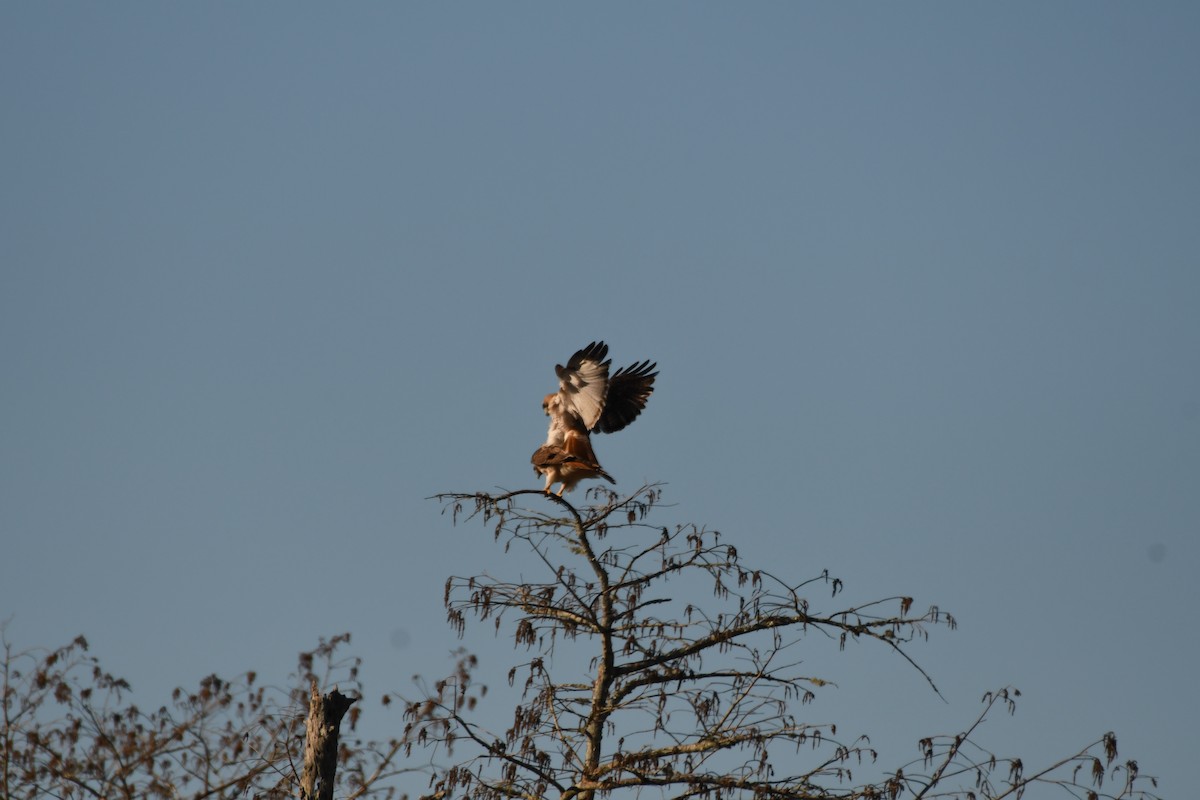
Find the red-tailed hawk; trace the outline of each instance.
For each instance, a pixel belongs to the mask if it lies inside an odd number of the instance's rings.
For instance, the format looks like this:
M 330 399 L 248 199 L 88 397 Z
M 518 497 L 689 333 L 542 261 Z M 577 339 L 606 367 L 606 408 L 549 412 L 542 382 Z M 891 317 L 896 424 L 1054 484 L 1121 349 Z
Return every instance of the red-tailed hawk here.
M 653 390 L 656 364 L 646 360 L 618 370 L 610 376 L 611 359 L 606 359 L 608 348 L 603 341 L 592 343 L 573 354 L 566 367 L 555 365 L 561 389 L 545 397 L 543 407 L 550 420 L 547 441 L 531 457 L 535 473 L 546 476 L 545 492 L 549 493 L 553 484 L 560 483 L 559 496 L 572 489 L 581 479 L 602 478 L 612 483 L 616 482 L 600 465 L 592 449 L 590 438 L 591 432 L 610 433 L 624 429 L 640 414 Z

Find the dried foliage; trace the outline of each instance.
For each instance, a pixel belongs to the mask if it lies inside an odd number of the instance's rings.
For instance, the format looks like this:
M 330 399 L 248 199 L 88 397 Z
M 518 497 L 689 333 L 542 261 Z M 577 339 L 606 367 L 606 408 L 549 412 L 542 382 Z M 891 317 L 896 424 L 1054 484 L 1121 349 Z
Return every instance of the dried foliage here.
M 290 691 L 264 686 L 253 671 L 228 681 L 211 674 L 194 690 L 175 689 L 169 704 L 148 712 L 129 701 L 130 684 L 102 670 L 83 637 L 55 650 L 15 650 L 0 631 L 2 650 L 3 729 L 0 733 L 0 797 L 16 799 L 52 798 L 279 798 L 296 796 L 303 756 L 304 728 L 312 680 L 328 686 L 335 679 L 360 692 L 357 660 L 338 657 L 338 649 L 350 641 L 348 633 L 323 641 L 314 650 L 301 653 Z M 350 740 L 341 747 L 338 779 L 342 797 L 395 796 L 395 788 L 384 785 L 402 770 L 394 764 L 401 743 L 376 744 Z M 354 708 L 349 716 L 351 730 L 359 717 Z
M 811 646 L 873 645 L 933 683 L 908 652 L 935 627 L 954 628 L 955 618 L 935 607 L 915 614 L 910 596 L 845 605 L 841 581 L 825 573 L 797 582 L 742 564 L 735 547 L 717 532 L 690 525 L 666 527 L 649 522 L 661 497 L 658 486 L 646 486 L 627 498 L 593 488 L 596 505 L 583 508 L 539 491 L 440 495 L 453 519 L 480 519 L 526 575 L 511 581 L 487 575 L 449 578 L 444 597 L 450 623 L 460 636 L 478 622 L 511 637 L 522 656 L 506 677 L 516 696 L 511 726 L 491 733 L 472 717 L 487 688 L 475 680 L 478 662 L 462 650 L 454 673 L 401 702 L 407 724 L 391 742 L 365 742 L 342 733 L 334 790 L 337 797 L 403 798 L 401 786 L 420 774 L 428 778 L 427 800 L 467 797 L 483 800 L 587 800 L 614 796 L 725 800 L 1019 799 L 1032 787 L 1057 788 L 1078 799 L 1154 798 L 1155 779 L 1140 775 L 1136 761 L 1119 761 L 1111 732 L 1068 756 L 1032 768 L 1019 758 L 997 758 L 976 737 L 988 715 L 1015 710 L 1015 688 L 987 693 L 979 716 L 960 732 L 919 739 L 919 758 L 885 771 L 866 737 L 843 738 L 834 724 L 812 716 L 812 704 L 833 681 L 801 669 L 800 655 Z M 130 685 L 102 670 L 82 637 L 56 650 L 13 650 L 2 627 L 3 728 L 0 732 L 0 798 L 298 798 L 306 716 L 314 687 L 338 682 L 361 696 L 358 660 L 339 655 L 350 635 L 335 637 L 301 656 L 286 690 L 263 686 L 252 671 L 230 682 L 210 675 L 193 691 L 176 690 L 169 704 L 147 713 L 129 701 Z M 354 703 L 344 721 L 353 735 L 362 707 Z
M 1033 773 L 1018 759 L 997 759 L 972 737 L 998 703 L 1011 711 L 1017 692 L 1007 689 L 987 695 L 979 719 L 957 735 L 921 739 L 921 759 L 883 773 L 866 738 L 842 740 L 835 724 L 814 721 L 804 712 L 830 678 L 801 671 L 798 652 L 809 640 L 871 643 L 893 653 L 937 688 L 907 651 L 934 626 L 955 627 L 954 618 L 935 607 L 913 614 L 911 597 L 893 597 L 862 604 L 840 605 L 841 581 L 824 573 L 797 583 L 741 563 L 736 548 L 715 531 L 684 524 L 670 529 L 647 521 L 661 496 L 658 486 L 645 486 L 629 498 L 592 488 L 597 505 L 580 509 L 561 498 L 534 491 L 439 495 L 453 520 L 478 519 L 488 525 L 505 550 L 525 553 L 541 566 L 542 579 L 509 581 L 487 575 L 449 578 L 444 596 L 450 625 L 462 636 L 473 620 L 506 632 L 529 657 L 507 674 L 522 691 L 509 729 L 489 733 L 466 714 L 476 699 L 468 660 L 428 698 L 409 704 L 408 742 L 447 752 L 453 766 L 434 772 L 431 797 L 462 796 L 490 800 L 624 796 L 679 798 L 1016 798 L 1032 785 L 1056 785 L 1081 798 L 1148 798 L 1134 762 L 1118 763 L 1113 735 Z M 856 782 L 855 772 L 890 776 L 877 782 Z

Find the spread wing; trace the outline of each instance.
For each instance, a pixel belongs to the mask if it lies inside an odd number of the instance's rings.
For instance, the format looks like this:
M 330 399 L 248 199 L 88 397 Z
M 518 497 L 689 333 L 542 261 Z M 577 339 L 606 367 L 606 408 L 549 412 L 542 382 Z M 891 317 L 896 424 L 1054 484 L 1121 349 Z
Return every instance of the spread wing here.
M 612 361 L 605 359 L 609 348 L 602 342 L 593 342 L 573 355 L 566 366 L 556 365 L 555 369 L 561 386 L 558 395 L 560 402 L 559 414 L 574 416 L 585 430 L 590 430 L 596 425 L 604 410 L 609 387 L 609 368 Z
M 653 390 L 654 381 L 657 375 L 656 364 L 647 360 L 618 370 L 608 380 L 608 389 L 601 414 L 591 430 L 603 433 L 613 433 L 621 430 L 632 422 L 645 407 L 648 399 Z

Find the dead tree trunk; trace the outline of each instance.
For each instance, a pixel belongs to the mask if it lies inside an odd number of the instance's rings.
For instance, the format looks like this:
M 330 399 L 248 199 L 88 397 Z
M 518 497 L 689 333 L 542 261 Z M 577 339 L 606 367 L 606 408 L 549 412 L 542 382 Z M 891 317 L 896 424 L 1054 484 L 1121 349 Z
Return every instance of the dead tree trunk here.
M 300 797 L 304 800 L 333 800 L 333 791 L 338 759 L 338 740 L 341 720 L 357 698 L 351 698 L 341 694 L 336 688 L 327 695 L 320 695 L 317 683 L 313 680 L 306 731 L 306 739 L 303 771 L 301 776 Z

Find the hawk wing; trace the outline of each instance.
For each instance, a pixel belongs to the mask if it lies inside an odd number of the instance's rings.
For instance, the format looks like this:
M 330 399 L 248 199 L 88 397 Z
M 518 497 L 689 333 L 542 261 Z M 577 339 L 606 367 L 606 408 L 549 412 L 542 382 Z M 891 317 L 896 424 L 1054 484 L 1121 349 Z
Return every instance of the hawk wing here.
M 560 385 L 556 403 L 553 395 L 547 398 L 547 412 L 553 416 L 560 415 L 567 418 L 563 427 L 590 430 L 596 425 L 603 412 L 609 384 L 609 368 L 612 360 L 606 359 L 608 346 L 602 342 L 593 342 L 573 355 L 566 366 L 556 365 L 555 369 Z
M 532 456 L 531 460 L 535 473 L 546 476 L 546 483 L 544 491 L 549 492 L 554 483 L 561 483 L 559 495 L 572 490 L 581 480 L 600 477 L 615 485 L 615 479 L 602 468 L 596 460 L 586 433 L 569 435 L 562 446 L 549 444 L 539 447 Z
M 604 358 L 608 353 L 608 345 L 603 342 L 594 342 L 571 356 L 565 367 L 556 365 L 553 370 L 558 376 L 558 395 L 562 402 L 562 410 L 564 414 L 574 415 L 587 431 L 593 428 L 604 412 L 605 400 L 608 390 L 608 367 L 613 362 Z
M 574 464 L 603 473 L 586 434 L 576 434 L 572 433 L 566 437 L 562 445 L 544 445 L 538 448 L 531 459 L 536 469 L 552 466 L 556 467 L 566 464 Z
M 654 381 L 658 373 L 654 371 L 657 365 L 648 360 L 619 369 L 609 378 L 607 394 L 602 413 L 592 430 L 604 433 L 618 432 L 635 420 L 645 407 L 648 399 L 653 390 Z

